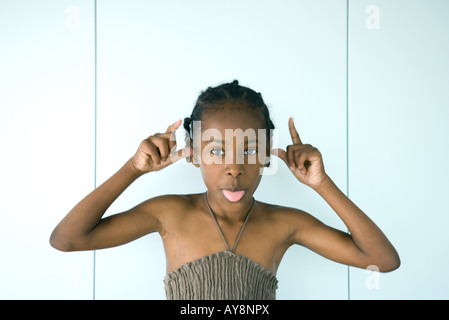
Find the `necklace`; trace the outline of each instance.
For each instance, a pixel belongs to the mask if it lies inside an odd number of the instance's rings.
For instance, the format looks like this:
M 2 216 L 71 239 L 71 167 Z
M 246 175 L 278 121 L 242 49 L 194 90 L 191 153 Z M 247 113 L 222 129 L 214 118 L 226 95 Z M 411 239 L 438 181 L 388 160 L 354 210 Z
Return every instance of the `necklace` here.
M 253 200 L 250 208 L 247 214 L 245 219 L 232 250 L 231 250 L 229 245 L 218 222 L 215 215 L 212 210 L 208 202 L 207 197 L 207 191 L 204 195 L 205 201 L 209 211 L 215 223 L 220 234 L 225 245 L 227 250 L 233 253 L 235 253 L 238 244 L 243 231 L 248 221 L 253 209 L 255 201 L 253 197 L 252 201 Z

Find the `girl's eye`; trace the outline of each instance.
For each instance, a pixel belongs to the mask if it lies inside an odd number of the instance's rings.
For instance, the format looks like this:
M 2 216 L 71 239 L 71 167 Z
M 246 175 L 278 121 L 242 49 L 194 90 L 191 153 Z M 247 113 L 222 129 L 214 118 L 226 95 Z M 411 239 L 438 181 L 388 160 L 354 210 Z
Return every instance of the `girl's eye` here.
M 224 150 L 221 148 L 214 148 L 212 149 L 211 150 L 211 154 L 215 155 L 216 156 L 220 156 L 224 155 Z
M 256 155 L 257 153 L 257 149 L 255 148 L 249 148 L 251 149 L 246 149 L 244 153 L 246 154 L 244 155 Z
M 223 156 L 225 153 L 223 149 L 221 148 L 214 148 L 209 152 L 215 156 Z M 257 149 L 255 148 L 249 148 L 244 151 L 244 154 L 249 156 L 256 155 L 257 153 Z

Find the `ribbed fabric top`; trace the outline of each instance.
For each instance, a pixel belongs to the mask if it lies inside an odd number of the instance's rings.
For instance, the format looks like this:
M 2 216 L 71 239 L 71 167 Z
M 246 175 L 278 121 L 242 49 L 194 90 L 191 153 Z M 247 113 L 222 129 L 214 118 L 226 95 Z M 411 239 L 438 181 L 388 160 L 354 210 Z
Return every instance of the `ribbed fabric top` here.
M 274 300 L 276 297 L 275 293 L 277 288 L 277 279 L 269 270 L 252 260 L 242 255 L 237 255 L 229 251 L 221 251 L 198 259 L 184 265 L 168 274 L 164 280 L 167 300 Z
M 274 300 L 278 281 L 271 271 L 246 256 L 234 254 L 243 231 L 250 217 L 254 204 L 254 199 L 235 242 L 232 251 L 209 204 L 207 198 L 207 194 L 204 195 L 205 202 L 222 238 L 227 250 L 209 255 L 198 259 L 183 265 L 170 273 L 164 279 L 167 300 Z

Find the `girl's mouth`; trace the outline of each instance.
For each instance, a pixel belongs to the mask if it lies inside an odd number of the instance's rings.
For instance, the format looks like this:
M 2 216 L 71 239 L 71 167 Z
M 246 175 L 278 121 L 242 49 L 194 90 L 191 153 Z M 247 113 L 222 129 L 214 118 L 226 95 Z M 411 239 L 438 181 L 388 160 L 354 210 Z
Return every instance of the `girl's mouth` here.
M 245 190 L 236 190 L 222 189 L 221 191 L 225 198 L 231 202 L 237 202 L 241 200 L 244 196 L 246 192 Z

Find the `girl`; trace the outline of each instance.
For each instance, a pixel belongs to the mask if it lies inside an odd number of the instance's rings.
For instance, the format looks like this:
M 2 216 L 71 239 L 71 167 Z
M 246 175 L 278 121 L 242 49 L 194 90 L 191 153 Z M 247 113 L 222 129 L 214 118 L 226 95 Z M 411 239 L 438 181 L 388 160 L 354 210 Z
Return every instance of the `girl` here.
M 142 141 L 135 155 L 116 173 L 74 207 L 53 231 L 50 240 L 52 247 L 63 251 L 92 250 L 122 245 L 152 232 L 158 232 L 162 238 L 166 256 L 165 290 L 168 299 L 274 299 L 277 286 L 276 272 L 286 250 L 294 244 L 299 244 L 337 262 L 361 268 L 374 264 L 383 273 L 399 268 L 400 261 L 397 252 L 379 228 L 354 204 L 342 193 L 325 172 L 321 154 L 315 147 L 302 143 L 291 117 L 288 122 L 292 143 L 285 150 L 279 149 L 270 150 L 271 131 L 274 127 L 260 93 L 239 85 L 237 80 L 201 92 L 190 118 L 185 118 L 184 127 L 189 134 L 187 148 L 176 150 L 174 134 L 181 124 L 180 120 L 168 127 L 166 132 L 153 135 Z M 274 205 L 254 200 L 253 195 L 262 179 L 261 171 L 268 163 L 270 153 L 283 160 L 297 179 L 319 193 L 346 225 L 350 234 L 329 227 L 302 210 Z M 200 169 L 207 191 L 201 194 L 177 195 L 165 195 L 150 199 L 125 212 L 103 218 L 103 214 L 113 202 L 132 182 L 145 173 L 160 170 L 185 157 Z M 194 125 L 199 123 L 201 127 L 196 135 Z

